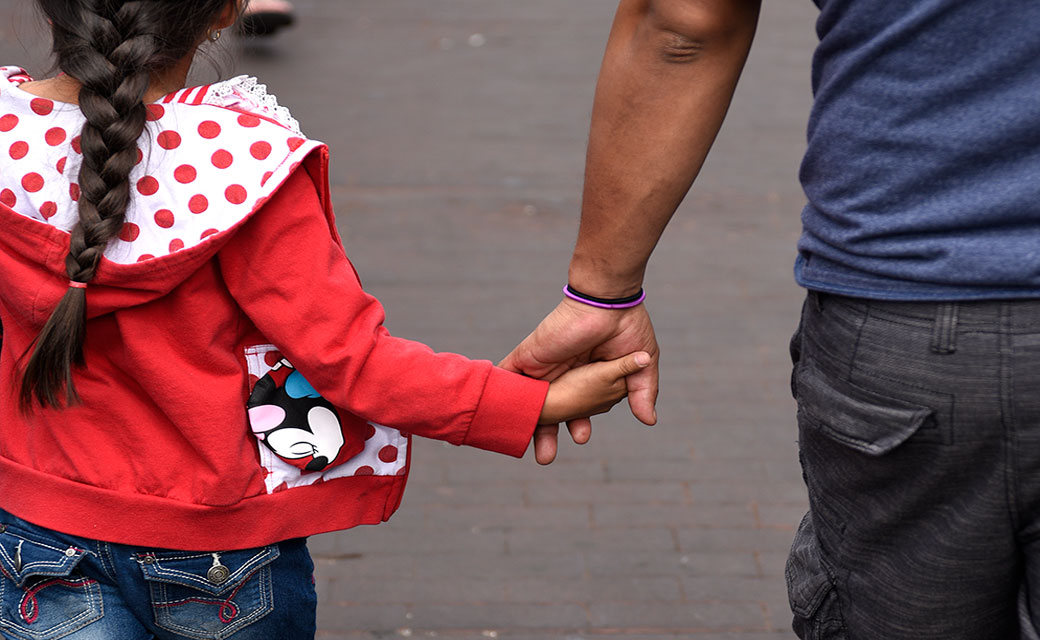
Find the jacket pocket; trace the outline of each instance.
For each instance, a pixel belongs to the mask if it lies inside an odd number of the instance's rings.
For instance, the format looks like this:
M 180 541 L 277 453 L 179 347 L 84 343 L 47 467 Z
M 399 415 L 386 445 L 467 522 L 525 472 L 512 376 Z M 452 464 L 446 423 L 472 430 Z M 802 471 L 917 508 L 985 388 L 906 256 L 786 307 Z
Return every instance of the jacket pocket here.
M 936 393 L 929 399 L 934 408 L 875 392 L 841 380 L 830 380 L 811 362 L 800 365 L 797 375 L 798 409 L 801 415 L 831 438 L 853 449 L 871 456 L 882 456 L 899 446 L 922 430 L 933 432 L 937 431 L 935 417 L 940 405 L 944 406 L 950 403 L 950 398 Z
M 362 419 L 336 407 L 320 396 L 299 372 L 284 358 L 273 344 L 261 344 L 244 348 L 245 364 L 249 379 L 247 407 L 250 428 L 258 443 L 258 452 L 267 494 L 317 482 L 357 476 L 399 476 L 407 473 L 409 439 L 406 435 L 397 430 Z
M 278 544 L 254 549 L 215 553 L 155 552 L 139 554 L 137 560 L 149 585 L 155 622 L 161 628 L 198 640 L 222 640 L 264 617 L 273 610 L 271 564 L 280 554 Z
M 837 592 L 830 574 L 826 571 L 810 514 L 806 514 L 797 531 L 785 569 L 785 575 L 790 605 L 793 615 L 793 628 L 800 639 L 807 640 L 846 640 L 845 625 Z
M 0 624 L 4 637 L 32 640 L 56 640 L 67 636 L 100 619 L 103 614 L 101 588 L 96 581 L 74 572 L 86 553 L 84 550 L 20 536 L 12 527 L 0 525 Z

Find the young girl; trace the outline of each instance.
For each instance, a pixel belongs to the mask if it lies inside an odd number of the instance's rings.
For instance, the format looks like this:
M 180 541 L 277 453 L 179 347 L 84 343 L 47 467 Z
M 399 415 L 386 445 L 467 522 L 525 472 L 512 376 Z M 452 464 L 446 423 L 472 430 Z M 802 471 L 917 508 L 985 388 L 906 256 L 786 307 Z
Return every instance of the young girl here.
M 362 290 L 337 234 L 329 197 L 326 148 L 302 136 L 290 115 L 249 78 L 183 89 L 195 48 L 232 24 L 239 9 L 233 0 L 37 0 L 53 32 L 59 76 L 35 82 L 16 66 L 0 69 L 0 311 L 4 333 L 0 377 L 0 636 L 22 639 L 254 638 L 292 640 L 314 636 L 315 596 L 305 536 L 386 520 L 399 505 L 409 465 L 410 433 L 521 456 L 537 423 L 554 423 L 607 410 L 624 395 L 624 376 L 639 369 L 646 353 L 579 368 L 549 384 L 387 335 L 380 304 Z

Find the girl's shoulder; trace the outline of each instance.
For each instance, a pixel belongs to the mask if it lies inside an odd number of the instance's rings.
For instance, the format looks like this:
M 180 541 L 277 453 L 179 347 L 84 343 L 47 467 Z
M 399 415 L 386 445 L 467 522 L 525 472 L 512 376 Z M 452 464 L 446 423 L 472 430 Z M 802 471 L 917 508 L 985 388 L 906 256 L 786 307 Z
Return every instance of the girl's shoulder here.
M 123 264 L 154 259 L 210 242 L 254 214 L 305 160 L 319 162 L 313 174 L 323 181 L 325 156 L 322 143 L 304 137 L 294 117 L 253 78 L 241 77 L 209 85 L 182 89 L 148 105 L 147 129 L 139 142 L 138 162 L 130 172 L 131 196 L 123 232 L 106 247 L 105 258 Z M 68 233 L 78 221 L 79 173 L 83 158 L 78 140 L 84 118 L 76 105 L 41 99 L 17 88 L 20 83 L 32 80 L 20 67 L 0 67 L 0 149 L 11 150 L 0 155 L 0 202 L 16 213 Z
M 261 115 L 281 125 L 298 135 L 303 135 L 298 121 L 293 117 L 288 108 L 280 105 L 276 97 L 267 91 L 267 86 L 261 83 L 254 77 L 242 75 L 210 86 L 203 103 L 210 105 L 235 110 L 246 111 L 256 115 Z
M 175 110 L 187 107 L 214 107 L 241 114 L 247 114 L 260 118 L 262 122 L 278 125 L 297 136 L 303 136 L 299 123 L 292 115 L 288 108 L 280 105 L 276 97 L 267 91 L 267 86 L 261 83 L 254 77 L 244 75 L 213 84 L 185 88 L 164 97 L 156 105 L 171 105 Z
M 218 83 L 182 89 L 148 105 L 149 130 L 141 162 L 131 175 L 135 195 L 127 212 L 127 222 L 133 224 L 132 230 L 106 249 L 105 258 L 123 264 L 158 258 L 214 240 L 246 219 L 266 203 L 304 160 L 324 145 L 301 134 L 299 123 L 255 78 L 242 76 Z

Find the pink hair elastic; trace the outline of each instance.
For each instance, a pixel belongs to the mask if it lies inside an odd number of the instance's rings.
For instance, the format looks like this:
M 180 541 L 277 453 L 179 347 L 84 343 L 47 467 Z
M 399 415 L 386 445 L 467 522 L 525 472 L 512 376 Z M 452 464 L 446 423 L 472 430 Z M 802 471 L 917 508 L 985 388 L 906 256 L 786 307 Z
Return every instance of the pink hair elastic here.
M 599 298 L 585 294 L 575 289 L 568 284 L 562 289 L 565 296 L 571 299 L 590 306 L 606 309 L 626 309 L 638 306 L 646 299 L 646 292 L 641 288 L 636 294 L 627 297 L 610 299 L 606 298 Z
M 87 288 L 87 283 L 70 280 L 68 285 L 70 288 L 85 289 Z

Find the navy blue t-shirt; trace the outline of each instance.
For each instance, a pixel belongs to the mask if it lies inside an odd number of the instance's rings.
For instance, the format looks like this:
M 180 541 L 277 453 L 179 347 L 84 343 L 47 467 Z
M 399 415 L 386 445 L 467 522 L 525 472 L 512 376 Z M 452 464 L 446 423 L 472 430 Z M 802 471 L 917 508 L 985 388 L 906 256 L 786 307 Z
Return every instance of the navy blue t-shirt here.
M 879 299 L 958 299 L 1040 297 L 1040 0 L 815 0 L 821 11 L 817 27 L 820 42 L 813 61 L 814 105 L 808 127 L 809 145 L 800 171 L 807 199 L 796 271 L 798 282 L 811 289 Z

